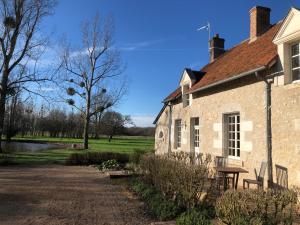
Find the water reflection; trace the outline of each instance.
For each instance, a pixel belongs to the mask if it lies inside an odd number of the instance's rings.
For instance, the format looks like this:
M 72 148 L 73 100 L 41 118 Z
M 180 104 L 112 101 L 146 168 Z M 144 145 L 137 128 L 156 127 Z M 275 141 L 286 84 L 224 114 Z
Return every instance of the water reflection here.
M 58 145 L 46 143 L 37 143 L 19 142 L 2 142 L 2 149 L 7 152 L 33 152 L 52 149 L 57 149 L 58 147 Z

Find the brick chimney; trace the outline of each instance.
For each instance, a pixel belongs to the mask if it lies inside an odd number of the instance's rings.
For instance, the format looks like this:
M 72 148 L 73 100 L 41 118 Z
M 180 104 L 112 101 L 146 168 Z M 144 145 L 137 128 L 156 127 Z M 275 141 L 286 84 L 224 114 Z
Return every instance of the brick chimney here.
M 270 21 L 270 13 L 271 9 L 266 7 L 258 6 L 254 6 L 250 11 L 250 42 L 255 41 L 257 38 L 258 37 L 268 30 L 269 27 L 271 26 Z
M 225 52 L 224 46 L 225 40 L 225 39 L 219 37 L 219 34 L 217 34 L 209 41 L 210 49 L 210 62 L 212 62 Z

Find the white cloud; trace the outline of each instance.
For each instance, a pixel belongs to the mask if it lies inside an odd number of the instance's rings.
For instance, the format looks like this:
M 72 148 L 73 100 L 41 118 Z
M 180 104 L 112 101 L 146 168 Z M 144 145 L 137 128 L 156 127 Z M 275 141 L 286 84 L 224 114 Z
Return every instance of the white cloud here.
M 135 126 L 140 127 L 154 127 L 153 122 L 155 118 L 155 116 L 151 115 L 133 115 L 131 116 L 133 123 L 134 121 Z

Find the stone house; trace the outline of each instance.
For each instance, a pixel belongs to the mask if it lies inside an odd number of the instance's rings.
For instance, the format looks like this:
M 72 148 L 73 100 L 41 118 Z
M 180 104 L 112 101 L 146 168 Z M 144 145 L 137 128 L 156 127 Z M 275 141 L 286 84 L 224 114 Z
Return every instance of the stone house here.
M 284 20 L 272 25 L 270 21 L 270 9 L 265 7 L 257 6 L 250 10 L 250 35 L 248 39 L 243 41 L 230 49 L 225 50 L 224 45 L 225 40 L 216 35 L 210 40 L 210 62 L 198 71 L 183 69 L 178 88 L 163 101 L 163 107 L 154 122 L 156 126 L 155 145 L 156 154 L 167 154 L 171 152 L 184 151 L 191 154 L 208 153 L 214 156 L 227 156 L 229 163 L 246 169 L 250 172 L 241 178 L 255 178 L 254 169 L 259 169 L 262 161 L 267 162 L 268 166 L 265 177 L 266 182 L 276 181 L 275 165 L 280 165 L 288 169 L 288 178 L 289 186 L 296 185 L 300 186 L 300 55 L 300 9 L 291 8 Z

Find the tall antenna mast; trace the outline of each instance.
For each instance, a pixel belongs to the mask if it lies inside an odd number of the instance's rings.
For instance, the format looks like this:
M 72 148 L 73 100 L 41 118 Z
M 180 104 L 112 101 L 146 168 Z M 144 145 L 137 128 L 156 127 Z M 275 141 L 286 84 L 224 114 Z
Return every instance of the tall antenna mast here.
M 211 38 L 211 26 L 209 22 L 207 22 L 207 25 L 201 27 L 196 30 L 198 31 L 206 29 L 208 32 L 208 51 L 210 51 L 210 46 L 209 42 Z

